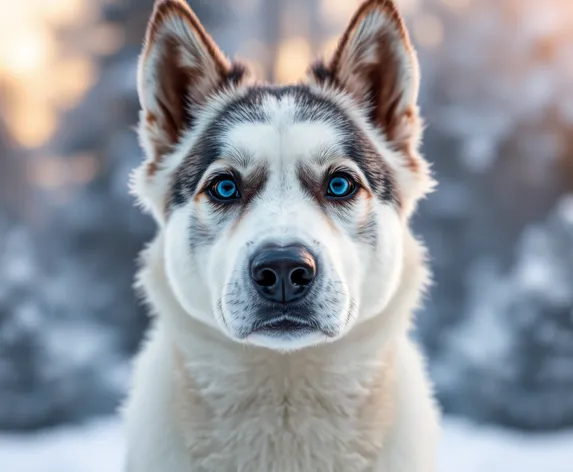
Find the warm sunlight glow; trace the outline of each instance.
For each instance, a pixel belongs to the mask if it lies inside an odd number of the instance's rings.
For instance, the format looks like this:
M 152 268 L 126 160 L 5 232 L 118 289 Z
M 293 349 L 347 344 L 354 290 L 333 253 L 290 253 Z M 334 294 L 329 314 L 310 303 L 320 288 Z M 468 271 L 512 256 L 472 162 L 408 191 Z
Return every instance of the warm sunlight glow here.
M 413 33 L 417 43 L 423 47 L 430 48 L 434 48 L 440 45 L 443 40 L 444 34 L 442 21 L 436 15 L 425 13 L 414 18 L 412 26 L 413 28 Z
M 96 2 L 81 0 L 25 0 L 24 3 L 28 3 L 32 5 L 37 12 L 42 14 L 42 18 L 45 22 L 53 24 L 69 24 L 74 22 L 83 21 L 94 16 L 96 9 Z
M 56 190 L 74 185 L 84 185 L 90 182 L 96 177 L 100 169 L 100 164 L 96 155 L 88 153 L 82 153 L 65 157 L 61 157 L 50 155 L 40 155 L 27 162 L 27 174 L 29 182 L 44 190 Z
M 36 29 L 37 30 L 22 31 L 22 33 L 9 41 L 3 43 L 0 47 L 0 57 L 3 63 L 0 67 L 4 68 L 10 73 L 19 76 L 33 73 L 46 62 L 52 56 L 54 47 L 53 41 L 46 30 Z
M 409 15 L 417 11 L 419 8 L 423 0 L 397 0 L 396 2 L 401 12 L 405 15 Z
M 360 0 L 320 0 L 320 11 L 321 17 L 329 23 L 335 25 L 342 25 L 348 22 L 362 1 Z M 422 1 L 423 0 L 395 0 L 398 6 L 403 14 L 408 15 L 416 11 L 419 7 Z
M 85 57 L 77 57 L 61 61 L 56 70 L 53 71 L 54 87 L 49 93 L 53 98 L 53 103 L 59 108 L 69 109 L 76 105 L 83 96 L 86 90 L 92 85 L 96 75 L 96 69 L 94 63 Z
M 320 0 L 320 13 L 322 17 L 330 23 L 335 24 L 341 24 L 349 20 L 356 9 L 359 3 L 357 0 Z
M 54 110 L 44 104 L 32 101 L 34 99 L 24 99 L 11 111 L 8 123 L 15 138 L 24 146 L 32 148 L 40 146 L 52 135 L 56 128 L 57 120 Z M 29 112 L 33 109 L 33 113 Z
M 66 181 L 66 162 L 60 158 L 52 156 L 41 156 L 29 162 L 27 167 L 28 173 L 28 181 L 45 190 L 55 190 L 63 186 Z
M 279 45 L 277 58 L 275 66 L 275 77 L 279 83 L 287 83 L 294 82 L 303 78 L 308 67 L 312 60 L 312 54 L 310 46 L 307 40 L 302 37 L 294 37 L 285 40 Z
M 69 27 L 77 28 L 95 18 L 96 6 L 86 0 L 0 0 L 0 93 L 7 98 L 2 103 L 2 112 L 8 116 L 6 123 L 11 134 L 21 146 L 29 148 L 40 147 L 49 140 L 57 128 L 57 115 L 60 110 L 74 106 L 93 82 L 96 74 L 92 62 L 85 56 L 86 51 L 74 51 L 74 43 L 59 37 L 56 33 Z M 98 54 L 108 54 L 118 49 L 124 41 L 121 32 L 114 31 L 104 24 L 90 32 L 90 28 L 85 28 L 86 38 L 91 38 L 97 47 L 93 47 L 91 52 Z
M 69 178 L 73 183 L 83 185 L 89 183 L 98 173 L 100 165 L 97 156 L 92 154 L 85 153 L 83 154 L 79 154 L 71 157 L 69 161 Z
M 332 36 L 325 41 L 322 45 L 321 49 L 321 53 L 323 56 L 328 58 L 332 56 L 336 50 L 336 48 L 339 42 L 340 38 L 339 34 Z
M 445 6 L 454 11 L 456 11 L 460 12 L 466 9 L 470 6 L 471 0 L 441 0 L 444 5 Z
M 113 54 L 122 47 L 125 41 L 123 30 L 119 26 L 105 23 L 92 28 L 94 29 L 88 35 L 89 46 L 92 52 L 96 54 L 105 55 Z

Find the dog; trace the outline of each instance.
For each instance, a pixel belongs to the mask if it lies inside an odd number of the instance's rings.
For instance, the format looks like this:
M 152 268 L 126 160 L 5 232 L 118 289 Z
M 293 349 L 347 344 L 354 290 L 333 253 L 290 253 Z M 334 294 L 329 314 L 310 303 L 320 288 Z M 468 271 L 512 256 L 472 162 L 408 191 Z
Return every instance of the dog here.
M 418 201 L 433 189 L 434 183 L 428 164 L 418 151 L 422 130 L 417 104 L 419 77 L 417 58 L 400 14 L 391 0 L 368 0 L 359 7 L 330 58 L 310 65 L 307 78 L 297 85 L 277 86 L 255 81 L 246 66 L 227 59 L 183 0 L 156 1 L 139 64 L 138 90 L 141 106 L 139 137 L 147 158 L 133 174 L 132 189 L 143 208 L 152 214 L 159 228 L 154 239 L 143 252 L 136 287 L 142 291 L 153 315 L 152 326 L 135 362 L 132 386 L 123 410 L 127 440 L 127 472 L 434 472 L 440 417 L 422 357 L 409 336 L 412 316 L 429 281 L 426 250 L 410 231 L 409 221 Z

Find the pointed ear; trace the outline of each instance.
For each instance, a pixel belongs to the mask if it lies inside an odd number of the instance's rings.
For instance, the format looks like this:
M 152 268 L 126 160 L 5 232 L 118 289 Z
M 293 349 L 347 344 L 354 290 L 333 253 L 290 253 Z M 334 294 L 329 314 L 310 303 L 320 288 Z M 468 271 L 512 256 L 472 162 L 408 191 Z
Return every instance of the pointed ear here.
M 346 90 L 362 105 L 368 110 L 368 117 L 374 126 L 380 129 L 392 144 L 399 150 L 409 151 L 409 146 L 418 144 L 420 128 L 416 103 L 419 89 L 419 74 L 417 58 L 401 16 L 392 0 L 367 0 L 357 11 L 339 42 L 338 46 L 331 60 L 327 63 L 317 63 L 311 70 L 311 80 L 320 83 L 330 83 Z M 408 163 L 411 167 L 416 165 L 415 159 Z
M 140 58 L 138 76 L 138 91 L 142 110 L 140 118 L 140 133 L 143 144 L 148 154 L 147 174 L 153 176 L 162 158 L 178 141 L 183 131 L 191 127 L 197 112 L 211 94 L 230 82 L 239 82 L 245 70 L 238 66 L 232 65 L 219 49 L 186 3 L 181 0 L 158 0 L 155 4 L 154 12 L 149 22 L 143 51 Z

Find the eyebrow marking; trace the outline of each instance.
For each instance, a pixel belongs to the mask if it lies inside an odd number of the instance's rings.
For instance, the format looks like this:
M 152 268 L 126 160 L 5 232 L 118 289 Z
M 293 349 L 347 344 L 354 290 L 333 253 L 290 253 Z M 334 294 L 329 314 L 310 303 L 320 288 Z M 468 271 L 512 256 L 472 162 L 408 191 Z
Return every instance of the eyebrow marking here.
M 332 161 L 342 156 L 340 150 L 340 146 L 332 144 L 333 145 L 325 145 L 320 148 L 311 158 L 313 162 L 322 167 L 326 166 L 328 164 Z
M 299 181 L 304 192 L 305 192 L 317 203 L 321 210 L 320 214 L 332 230 L 338 231 L 338 228 L 332 219 L 331 216 L 327 210 L 327 199 L 324 190 L 324 179 L 317 172 L 313 172 L 311 166 L 298 163 L 296 171 Z
M 255 198 L 263 191 L 268 180 L 268 169 L 266 164 L 259 164 L 250 171 L 242 180 L 242 185 L 241 187 L 244 204 L 243 205 L 243 209 L 250 205 Z
M 308 165 L 299 162 L 297 164 L 296 173 L 303 190 L 318 203 L 323 210 L 325 209 L 326 199 L 324 195 L 322 181 L 317 172 Z
M 225 146 L 223 151 L 226 159 L 230 160 L 235 166 L 244 169 L 248 169 L 252 166 L 254 161 L 254 157 L 252 153 L 245 148 L 240 148 L 233 146 Z
M 354 161 L 366 178 L 374 194 L 382 201 L 399 207 L 400 203 L 395 183 L 395 178 L 389 166 L 364 133 L 338 105 L 324 97 L 316 95 L 307 85 L 284 86 L 254 86 L 240 97 L 233 99 L 207 126 L 174 175 L 168 207 L 183 205 L 196 191 L 196 188 L 203 175 L 212 163 L 221 158 L 234 158 L 238 167 L 249 168 L 249 156 L 243 149 L 235 149 L 230 152 L 226 149 L 225 136 L 233 126 L 243 123 L 269 123 L 270 118 L 265 109 L 269 96 L 279 99 L 290 96 L 296 105 L 294 115 L 294 122 L 312 121 L 332 125 L 339 137 L 337 145 L 341 147 L 343 156 Z M 317 164 L 326 163 L 332 150 L 327 147 L 316 158 Z
M 259 165 L 242 180 L 241 191 L 242 200 L 238 216 L 233 223 L 229 231 L 233 231 L 238 227 L 247 211 L 251 206 L 253 201 L 262 193 L 268 180 L 268 170 L 265 164 Z

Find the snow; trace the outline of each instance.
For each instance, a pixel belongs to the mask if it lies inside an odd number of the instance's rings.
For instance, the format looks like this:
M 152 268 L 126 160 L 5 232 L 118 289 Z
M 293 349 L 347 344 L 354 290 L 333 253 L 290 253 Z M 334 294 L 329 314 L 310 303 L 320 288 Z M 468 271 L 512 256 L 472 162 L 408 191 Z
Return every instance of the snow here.
M 573 468 L 573 430 L 558 433 L 529 435 L 491 427 L 473 425 L 460 420 L 448 419 L 445 423 L 444 432 L 439 454 L 439 472 L 550 472 L 571 472 Z M 83 426 L 61 428 L 31 435 L 14 435 L 0 434 L 0 471 L 5 472 L 107 472 L 121 472 L 123 462 L 123 438 L 120 423 L 115 419 L 96 420 Z
M 573 430 L 559 433 L 527 435 L 523 433 L 488 427 L 478 427 L 465 422 L 455 420 L 446 422 L 445 429 L 440 451 L 440 472 L 550 472 L 571 472 L 573 468 Z
M 16 435 L 0 434 L 0 471 L 5 472 L 100 472 L 104 470 L 108 472 L 122 472 L 123 444 L 123 438 L 119 422 L 114 419 L 93 421 L 87 425 L 54 429 L 39 433 Z

